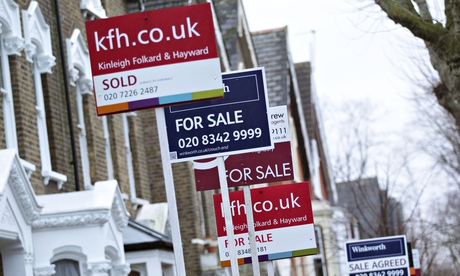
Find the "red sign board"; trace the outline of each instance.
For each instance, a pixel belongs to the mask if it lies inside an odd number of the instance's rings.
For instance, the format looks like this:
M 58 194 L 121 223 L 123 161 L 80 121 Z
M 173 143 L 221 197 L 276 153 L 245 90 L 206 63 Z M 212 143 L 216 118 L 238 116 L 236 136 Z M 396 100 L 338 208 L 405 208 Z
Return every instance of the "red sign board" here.
M 314 231 L 313 216 L 308 182 L 271 186 L 261 188 L 251 189 L 251 197 L 253 208 L 254 225 L 259 261 L 263 261 L 300 256 L 316 254 L 317 249 Z M 244 193 L 243 191 L 230 192 L 230 209 L 233 221 L 236 251 L 239 263 L 247 263 L 251 261 L 251 255 L 249 242 Z M 214 207 L 216 218 L 216 224 L 218 236 L 218 242 L 222 267 L 230 265 L 227 234 L 221 194 L 215 194 L 214 199 Z
M 290 180 L 294 179 L 294 174 L 292 164 L 289 124 L 288 114 L 286 106 L 280 106 L 278 107 L 270 107 L 269 112 L 270 130 L 272 139 L 274 142 L 274 149 L 265 151 L 253 152 L 227 156 L 225 160 L 225 164 L 228 187 L 233 187 Z M 194 160 L 194 168 L 196 187 L 197 191 L 201 191 L 215 189 L 220 189 L 219 178 L 216 159 Z
M 220 63 L 216 46 L 215 33 L 210 3 L 200 4 L 131 14 L 86 22 L 87 37 L 90 56 L 98 115 L 102 115 L 182 102 L 187 102 L 211 98 L 223 97 Z

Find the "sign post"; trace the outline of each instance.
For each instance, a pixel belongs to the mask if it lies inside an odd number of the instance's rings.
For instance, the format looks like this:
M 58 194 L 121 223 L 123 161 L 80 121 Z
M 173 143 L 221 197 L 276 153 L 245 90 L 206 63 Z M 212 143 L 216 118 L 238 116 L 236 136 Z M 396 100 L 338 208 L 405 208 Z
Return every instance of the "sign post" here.
M 222 184 L 222 173 L 225 179 L 225 184 L 230 187 L 243 186 L 244 196 L 246 209 L 250 211 L 252 204 L 250 190 L 248 185 L 289 180 L 293 179 L 292 163 L 288 114 L 286 106 L 269 107 L 269 122 L 271 135 L 274 145 L 274 149 L 265 151 L 253 152 L 227 156 L 225 158 L 225 172 L 218 172 L 217 162 L 220 157 L 194 161 L 195 182 L 198 191 L 216 189 L 226 190 Z M 248 237 L 251 247 L 251 259 L 253 271 L 253 275 L 258 276 L 260 272 L 255 236 L 254 221 L 252 212 L 247 212 L 248 230 Z M 233 230 L 227 226 L 229 240 L 233 239 Z M 229 250 L 234 253 L 234 245 L 230 242 Z M 272 267 L 272 262 L 268 260 L 267 265 L 268 268 Z M 273 275 L 273 269 L 268 269 L 269 275 Z M 223 190 L 223 201 L 227 196 Z M 224 200 L 224 207 L 227 205 Z
M 412 255 L 414 267 L 414 273 L 411 272 L 411 276 L 412 274 L 416 276 L 421 276 L 421 270 L 420 255 L 418 250 L 416 249 L 412 249 Z
M 222 193 L 223 207 L 224 205 L 225 225 L 228 230 L 229 228 L 228 234 L 233 240 L 234 235 L 232 218 L 230 214 L 229 194 L 228 189 L 227 182 L 225 176 L 225 165 L 223 157 L 218 157 L 218 167 L 221 186 Z M 237 276 L 239 275 L 238 265 L 236 257 L 236 251 L 235 247 L 232 243 L 229 247 L 228 256 L 230 259 L 231 267 L 232 271 L 232 275 Z
M 98 116 L 156 107 L 223 97 L 223 92 L 220 62 L 216 45 L 213 16 L 210 3 L 199 4 L 131 14 L 86 22 L 87 39 L 93 78 L 94 96 Z M 177 274 L 186 275 L 184 261 L 171 164 L 169 157 L 168 141 L 166 139 L 166 128 L 163 109 L 156 108 L 156 112 L 166 192 L 168 203 Z
M 286 106 L 269 107 L 269 119 L 271 136 L 274 143 L 274 149 L 265 151 L 244 153 L 225 157 L 225 172 L 219 172 L 216 163 L 220 157 L 203 160 L 194 160 L 194 166 L 196 187 L 198 191 L 223 188 L 221 177 L 225 177 L 225 184 L 232 187 L 243 186 L 244 195 L 246 210 L 250 210 L 252 205 L 250 190 L 248 185 L 289 180 L 293 179 L 292 163 L 288 114 Z M 248 237 L 251 247 L 251 259 L 254 276 L 260 275 L 260 271 L 255 238 L 254 218 L 252 212 L 247 212 L 248 230 Z M 272 267 L 272 261 L 267 261 L 268 275 L 274 275 Z M 229 240 L 233 239 L 233 230 L 227 226 Z M 229 251 L 234 252 L 234 245 L 230 242 Z M 224 208 L 226 204 L 224 200 L 227 196 L 223 191 Z M 226 182 L 230 180 L 230 185 Z
M 173 248 L 176 264 L 177 275 L 186 275 L 185 267 L 185 263 L 183 255 L 182 242 L 180 231 L 179 217 L 178 214 L 175 191 L 173 174 L 171 164 L 169 161 L 168 150 L 168 144 L 166 138 L 166 129 L 164 125 L 164 113 L 163 109 L 157 108 L 156 110 L 157 123 L 162 161 L 163 172 L 167 199 L 169 216 L 170 218 L 171 232 L 173 243 Z
M 254 217 L 252 212 L 246 212 L 246 216 L 248 225 L 248 240 L 250 244 L 251 255 L 251 259 L 253 270 L 253 274 L 254 276 L 258 276 L 260 275 L 260 271 L 257 251 L 257 247 L 256 243 L 255 236 Z M 245 205 L 246 210 L 251 210 L 252 208 L 252 201 L 251 194 L 249 186 L 243 186 Z M 229 240 L 234 240 L 229 236 L 227 234 L 227 236 Z M 269 274 L 267 275 L 271 276 L 273 275 Z
M 167 143 L 169 155 L 167 158 L 170 163 L 188 161 L 210 157 L 217 157 L 216 161 L 220 185 L 223 195 L 225 223 L 231 237 L 233 228 L 232 218 L 230 214 L 230 209 L 225 169 L 224 156 L 260 150 L 267 150 L 273 148 L 268 118 L 268 96 L 266 92 L 265 74 L 263 67 L 241 71 L 222 74 L 223 87 L 225 98 L 185 104 L 164 108 L 164 118 L 165 126 L 163 131 L 168 135 L 162 135 L 162 139 L 167 139 Z M 231 245 L 226 252 L 234 275 L 239 275 L 235 249 Z

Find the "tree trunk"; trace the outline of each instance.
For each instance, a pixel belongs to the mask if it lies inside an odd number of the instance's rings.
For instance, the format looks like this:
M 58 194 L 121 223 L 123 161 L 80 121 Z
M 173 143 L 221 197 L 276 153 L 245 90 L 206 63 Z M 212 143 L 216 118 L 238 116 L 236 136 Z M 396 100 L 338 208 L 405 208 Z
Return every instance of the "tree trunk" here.
M 388 16 L 390 19 L 408 29 L 414 35 L 424 41 L 429 53 L 432 66 L 438 72 L 441 82 L 433 91 L 437 98 L 439 104 L 447 110 L 455 119 L 457 125 L 460 126 L 460 49 L 459 45 L 460 25 L 460 0 L 455 0 L 445 1 L 446 27 L 439 23 L 433 22 L 432 16 L 429 12 L 426 0 L 414 0 L 419 9 L 417 11 L 410 0 L 374 0 Z

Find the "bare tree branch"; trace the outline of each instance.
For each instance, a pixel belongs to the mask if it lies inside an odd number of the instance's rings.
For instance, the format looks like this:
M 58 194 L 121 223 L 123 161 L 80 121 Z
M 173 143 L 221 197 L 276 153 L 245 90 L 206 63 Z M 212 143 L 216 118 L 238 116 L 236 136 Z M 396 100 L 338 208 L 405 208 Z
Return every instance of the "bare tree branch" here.
M 434 44 L 438 44 L 441 39 L 445 39 L 445 37 L 448 33 L 446 29 L 440 24 L 434 24 L 430 22 L 424 20 L 428 16 L 425 11 L 423 15 L 418 14 L 412 4 L 406 3 L 411 1 L 380 0 L 375 0 L 375 3 L 380 6 L 383 11 L 387 14 L 390 19 L 408 29 L 416 36 L 422 39 L 427 42 Z
M 415 1 L 418 6 L 419 12 L 406 0 L 373 0 L 387 15 L 390 19 L 406 28 L 415 36 L 423 40 L 429 53 L 432 66 L 439 74 L 441 82 L 433 91 L 434 95 L 437 97 L 438 103 L 448 111 L 455 118 L 456 124 L 460 126 L 460 47 L 458 47 L 460 40 L 460 0 L 445 0 L 446 28 L 439 22 L 433 23 L 432 17 L 429 12 L 429 8 L 425 0 L 419 0 Z

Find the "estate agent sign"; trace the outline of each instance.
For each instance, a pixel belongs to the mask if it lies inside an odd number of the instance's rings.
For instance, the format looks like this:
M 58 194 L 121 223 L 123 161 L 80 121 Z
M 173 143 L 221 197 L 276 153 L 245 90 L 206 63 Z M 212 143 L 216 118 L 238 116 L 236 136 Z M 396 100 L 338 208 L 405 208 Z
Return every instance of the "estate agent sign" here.
M 233 187 L 290 180 L 294 179 L 294 174 L 292 162 L 288 110 L 286 106 L 269 107 L 269 119 L 271 136 L 274 143 L 274 149 L 262 151 L 231 155 L 225 158 L 225 165 L 228 187 Z M 199 191 L 215 189 L 220 189 L 218 169 L 216 159 L 206 159 L 204 160 L 194 160 L 194 167 L 196 189 Z
M 272 186 L 261 188 L 251 189 L 251 196 L 253 208 L 256 247 L 259 261 L 267 261 L 316 254 L 317 250 L 311 202 L 308 182 Z M 222 194 L 214 194 L 214 208 L 216 216 L 216 224 L 218 236 L 218 243 L 221 266 L 230 266 L 229 242 L 234 243 L 239 264 L 251 263 L 251 251 L 249 242 L 247 221 L 245 205 L 244 191 L 230 192 L 230 210 L 232 217 L 234 229 L 234 241 L 228 241 L 222 202 Z
M 210 3 L 179 7 L 131 14 L 86 22 L 87 37 L 93 77 L 94 93 L 98 115 L 103 115 L 177 103 L 223 97 L 220 63 L 217 51 L 213 21 Z
M 393 236 L 381 238 L 369 239 L 355 241 L 350 241 L 345 243 L 348 266 L 348 272 L 350 276 L 409 276 L 409 262 L 406 238 L 405 236 Z
M 186 104 L 171 106 L 164 108 L 165 120 L 167 131 L 170 159 L 172 163 L 212 157 L 229 155 L 260 150 L 273 149 L 273 143 L 271 139 L 268 118 L 268 102 L 266 88 L 264 68 L 256 68 L 222 74 L 224 98 Z

